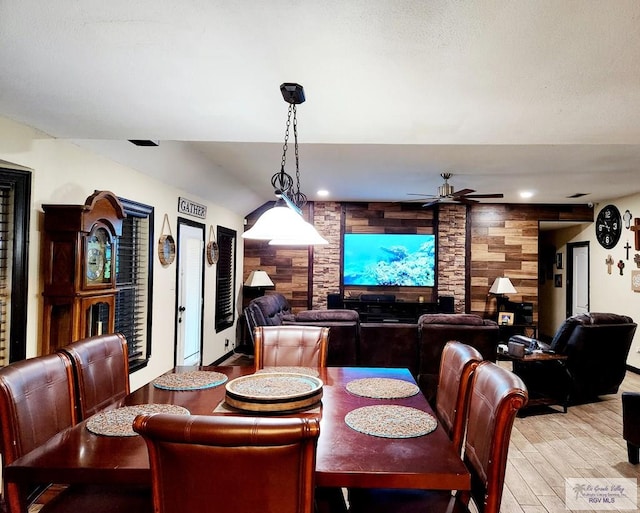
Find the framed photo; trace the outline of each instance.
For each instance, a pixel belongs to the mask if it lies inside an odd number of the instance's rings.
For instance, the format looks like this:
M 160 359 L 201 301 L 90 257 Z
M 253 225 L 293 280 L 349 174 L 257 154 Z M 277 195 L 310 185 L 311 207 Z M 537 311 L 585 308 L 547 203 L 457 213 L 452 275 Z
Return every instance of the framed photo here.
M 556 253 L 556 268 L 559 269 L 563 269 L 563 257 L 562 253 Z
M 559 288 L 562 287 L 562 274 L 555 274 L 554 277 L 554 285 Z
M 514 313 L 508 312 L 499 312 L 498 317 L 499 317 L 498 322 L 501 325 L 513 325 L 514 321 Z

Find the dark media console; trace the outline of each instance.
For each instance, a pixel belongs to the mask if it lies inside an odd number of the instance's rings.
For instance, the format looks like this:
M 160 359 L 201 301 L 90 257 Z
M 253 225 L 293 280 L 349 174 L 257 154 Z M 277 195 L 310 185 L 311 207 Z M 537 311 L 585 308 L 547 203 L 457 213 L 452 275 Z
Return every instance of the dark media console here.
M 385 322 L 408 323 L 416 323 L 422 314 L 443 312 L 443 307 L 449 313 L 453 313 L 453 302 L 448 300 L 453 298 L 444 298 L 440 305 L 434 302 L 419 302 L 397 301 L 393 295 L 377 294 L 363 294 L 357 299 L 342 299 L 339 294 L 328 294 L 328 309 L 335 309 L 343 308 L 357 311 L 361 322 Z

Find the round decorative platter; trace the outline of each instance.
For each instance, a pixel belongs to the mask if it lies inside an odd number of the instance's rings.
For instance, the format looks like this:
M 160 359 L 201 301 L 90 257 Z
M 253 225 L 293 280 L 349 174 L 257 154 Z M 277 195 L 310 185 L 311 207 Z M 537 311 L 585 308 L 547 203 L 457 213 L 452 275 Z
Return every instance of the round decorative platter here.
M 259 373 L 237 378 L 227 383 L 225 400 L 228 405 L 241 410 L 260 412 L 287 412 L 311 408 L 321 401 L 323 382 L 317 377 L 294 373 Z

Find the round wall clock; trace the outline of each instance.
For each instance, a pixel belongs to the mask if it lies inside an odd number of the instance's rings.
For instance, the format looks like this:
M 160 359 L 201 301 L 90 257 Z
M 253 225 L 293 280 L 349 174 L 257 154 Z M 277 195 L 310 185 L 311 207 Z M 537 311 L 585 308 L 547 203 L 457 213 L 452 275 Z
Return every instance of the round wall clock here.
M 612 249 L 618 242 L 620 238 L 622 229 L 622 220 L 619 210 L 615 206 L 610 204 L 602 208 L 598 214 L 595 226 L 597 240 L 604 249 Z

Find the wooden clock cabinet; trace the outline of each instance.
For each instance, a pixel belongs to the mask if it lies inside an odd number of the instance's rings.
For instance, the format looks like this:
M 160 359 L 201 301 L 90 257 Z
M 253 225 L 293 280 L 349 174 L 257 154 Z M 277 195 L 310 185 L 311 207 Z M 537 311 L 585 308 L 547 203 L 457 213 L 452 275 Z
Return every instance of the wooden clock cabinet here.
M 43 354 L 47 354 L 74 341 L 87 337 L 114 331 L 115 315 L 117 239 L 122 233 L 122 221 L 126 216 L 122 205 L 116 196 L 108 191 L 97 191 L 88 197 L 84 205 L 43 204 L 44 216 L 43 270 L 44 279 L 43 303 Z

